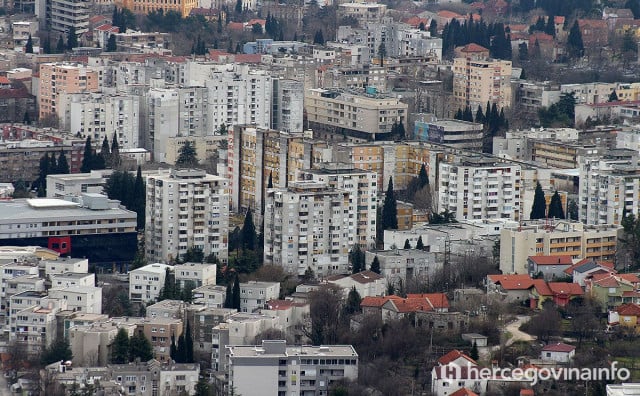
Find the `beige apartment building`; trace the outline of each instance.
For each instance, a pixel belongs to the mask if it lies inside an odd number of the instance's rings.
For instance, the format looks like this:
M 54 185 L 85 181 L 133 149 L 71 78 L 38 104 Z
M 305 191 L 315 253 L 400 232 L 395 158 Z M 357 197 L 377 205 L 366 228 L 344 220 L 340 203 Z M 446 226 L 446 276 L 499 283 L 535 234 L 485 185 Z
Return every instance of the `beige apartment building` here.
M 183 332 L 183 322 L 181 319 L 167 318 L 146 318 L 141 320 L 138 324 L 136 331 L 143 333 L 146 338 L 150 341 L 153 347 L 154 358 L 161 362 L 167 362 L 171 361 L 170 351 L 172 340 L 172 334 L 177 339 Z
M 59 116 L 57 103 L 59 94 L 64 93 L 69 94 L 91 92 L 98 92 L 101 87 L 101 82 L 102 73 L 96 69 L 91 67 L 79 64 L 55 63 L 42 63 L 39 70 L 40 76 L 40 93 L 38 98 L 39 112 L 39 117 L 41 118 L 52 115 Z
M 316 88 L 307 90 L 304 103 L 310 128 L 314 129 L 314 136 L 326 139 L 336 139 L 343 140 L 348 137 L 353 141 L 361 141 L 392 139 L 391 132 L 394 123 L 402 123 L 407 128 L 407 121 L 408 105 L 397 98 L 381 94 L 371 94 L 353 90 Z
M 198 7 L 198 0 L 177 0 L 169 2 L 161 2 L 153 0 L 119 0 L 115 2 L 116 6 L 129 9 L 131 11 L 136 14 L 147 14 L 151 12 L 160 10 L 165 12 L 172 11 L 180 13 L 184 19 L 188 17 L 192 9 Z
M 527 274 L 527 260 L 528 256 L 547 255 L 568 255 L 575 259 L 594 259 L 598 261 L 613 261 L 620 227 L 612 225 L 586 225 L 580 222 L 544 220 L 528 221 L 516 227 L 505 227 L 500 233 L 500 270 L 505 274 Z
M 462 57 L 454 59 L 453 70 L 454 74 L 453 85 L 454 100 L 456 107 L 463 109 L 469 105 L 474 113 L 480 105 L 485 110 L 487 102 L 492 104 L 495 103 L 498 109 L 506 108 L 511 106 L 512 98 L 511 79 L 512 69 L 512 65 L 511 61 L 498 60 L 489 59 L 483 60 L 477 60 Z

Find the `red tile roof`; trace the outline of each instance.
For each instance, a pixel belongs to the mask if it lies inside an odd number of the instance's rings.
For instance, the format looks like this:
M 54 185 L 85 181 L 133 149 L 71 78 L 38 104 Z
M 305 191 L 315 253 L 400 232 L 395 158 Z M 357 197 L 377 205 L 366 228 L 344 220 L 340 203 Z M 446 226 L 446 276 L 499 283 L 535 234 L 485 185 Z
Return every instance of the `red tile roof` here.
M 572 265 L 572 260 L 571 256 L 561 255 L 563 256 L 557 255 L 550 255 L 546 256 L 529 256 L 528 259 L 532 261 L 538 265 Z
M 583 265 L 593 262 L 597 263 L 599 266 L 613 270 L 613 266 L 614 266 L 613 262 L 603 261 L 597 261 L 591 258 L 585 258 L 572 265 L 572 266 L 564 270 L 565 274 L 572 275 L 574 271 L 574 269 L 576 269 Z
M 477 362 L 465 354 L 460 351 L 456 349 L 454 349 L 441 357 L 436 361 L 442 366 L 443 366 L 447 365 L 456 360 L 459 358 L 461 358 L 465 359 L 469 362 L 474 365 L 477 365 Z
M 638 283 L 640 282 L 640 278 L 638 278 L 638 276 L 634 274 L 618 274 L 618 276 L 622 279 L 632 283 Z
M 0 76 L 0 84 L 5 85 L 10 84 L 10 80 L 6 77 L 4 76 Z
M 466 366 L 462 366 L 455 374 L 460 374 L 455 379 L 486 379 L 481 375 L 481 371 L 476 368 L 471 368 Z M 449 367 L 444 366 L 437 366 L 433 368 L 435 379 L 444 379 L 442 378 L 451 379 L 452 374 Z
M 367 296 L 362 299 L 360 306 L 363 307 L 382 307 L 385 303 L 391 299 L 401 299 L 401 297 L 395 296 L 377 297 L 379 296 Z
M 362 284 L 372 283 L 382 279 L 384 279 L 385 278 L 381 275 L 371 271 L 367 270 L 368 271 L 364 271 L 351 275 L 350 277 L 355 281 Z
M 524 290 L 528 289 L 533 286 L 532 279 L 528 274 L 512 274 L 508 275 L 488 275 L 489 280 L 496 284 L 500 284 L 504 290 Z
M 230 30 L 240 31 L 244 30 L 244 24 L 240 22 L 231 22 L 227 24 L 227 28 Z
M 420 25 L 422 22 L 427 28 L 430 24 L 430 23 L 429 19 L 425 18 L 421 18 L 417 16 L 412 16 L 412 17 L 405 19 L 404 22 L 409 25 L 417 29 Z
M 596 284 L 600 286 L 601 287 L 616 287 L 620 284 L 617 278 L 611 274 L 607 273 L 604 274 L 594 274 L 591 280 L 592 284 Z
M 269 300 L 266 304 L 269 310 L 287 310 L 294 307 L 302 307 L 306 305 L 307 304 L 295 302 L 291 300 Z
M 578 296 L 584 294 L 584 292 L 579 284 L 575 283 L 561 282 L 549 282 L 548 285 L 550 290 L 556 295 L 562 294 L 563 295 Z
M 450 396 L 478 396 L 478 394 L 472 391 L 467 388 L 462 388 L 450 394 Z
M 520 396 L 534 396 L 535 394 L 533 389 L 521 389 L 520 392 Z
M 552 290 L 549 287 L 546 281 L 542 279 L 534 279 L 532 282 L 534 287 L 539 295 L 544 296 L 552 296 L 553 294 Z
M 471 43 L 464 46 L 464 47 L 460 49 L 460 52 L 467 53 L 489 52 L 489 49 L 486 48 L 475 43 Z
M 640 298 L 640 292 L 634 291 L 624 291 L 622 295 L 623 298 Z
M 460 18 L 463 16 L 455 12 L 447 10 L 442 10 L 437 12 L 437 15 L 441 17 L 451 19 Z
M 238 63 L 260 63 L 262 59 L 262 55 L 260 54 L 236 54 L 235 57 L 235 62 Z
M 529 26 L 524 24 L 509 24 L 508 26 L 511 32 L 511 33 L 518 32 L 528 32 Z
M 616 308 L 616 310 L 620 315 L 629 316 L 640 316 L 640 305 L 636 304 L 622 304 Z
M 554 344 L 549 344 L 544 347 L 543 347 L 542 351 L 549 352 L 561 352 L 568 353 L 575 350 L 576 348 L 577 347 L 568 344 L 562 343 L 556 343 Z
M 578 24 L 581 29 L 588 27 L 592 29 L 606 29 L 608 28 L 607 23 L 605 20 L 597 19 L 599 20 L 589 19 L 578 19 Z

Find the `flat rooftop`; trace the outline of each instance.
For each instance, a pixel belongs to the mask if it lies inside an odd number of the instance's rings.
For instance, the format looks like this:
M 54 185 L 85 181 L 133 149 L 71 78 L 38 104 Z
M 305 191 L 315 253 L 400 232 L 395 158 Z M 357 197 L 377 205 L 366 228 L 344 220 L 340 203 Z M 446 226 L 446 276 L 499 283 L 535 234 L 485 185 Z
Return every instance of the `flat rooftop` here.
M 27 200 L 19 199 L 11 201 L 0 201 L 0 223 L 12 223 L 16 221 L 21 221 L 33 219 L 37 222 L 41 222 L 49 217 L 62 218 L 66 220 L 72 220 L 76 218 L 88 219 L 91 218 L 101 219 L 107 216 L 127 216 L 135 219 L 135 213 L 126 209 L 112 208 L 101 210 L 93 210 L 80 206 L 80 204 L 68 201 L 56 199 L 31 199 Z
M 284 353 L 267 354 L 262 346 L 232 346 L 228 348 L 232 357 L 251 357 L 274 356 L 298 356 L 302 357 L 306 356 L 311 357 L 330 357 L 334 356 L 339 357 L 353 357 L 357 359 L 358 355 L 352 345 L 311 346 L 305 345 L 303 346 L 287 346 Z

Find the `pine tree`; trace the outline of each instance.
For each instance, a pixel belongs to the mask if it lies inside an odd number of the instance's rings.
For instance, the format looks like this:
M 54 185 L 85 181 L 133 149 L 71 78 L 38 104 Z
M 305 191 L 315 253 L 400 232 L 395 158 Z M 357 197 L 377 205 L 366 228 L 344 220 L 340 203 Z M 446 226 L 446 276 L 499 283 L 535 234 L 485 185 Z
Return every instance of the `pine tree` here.
M 425 249 L 424 248 L 424 244 L 422 238 L 422 236 L 420 235 L 417 242 L 416 247 L 416 249 L 421 250 Z
M 67 36 L 67 49 L 71 50 L 77 47 L 78 47 L 78 39 L 74 25 L 73 27 L 72 25 L 69 29 Z
M 479 353 L 477 344 L 474 340 L 472 347 L 470 351 L 469 357 L 474 360 L 477 361 L 479 358 Z
M 111 149 L 111 155 L 112 169 L 116 169 L 120 166 L 121 162 L 120 154 L 119 149 L 119 145 L 116 132 L 115 131 L 112 138 Z
M 248 250 L 255 251 L 256 235 L 256 231 L 251 210 L 250 207 L 247 211 L 242 229 L 242 246 L 244 250 Z
M 409 239 L 406 239 L 404 245 L 403 249 L 411 249 L 411 247 Z
M 135 361 L 136 358 L 139 358 L 141 362 L 146 362 L 154 358 L 153 351 L 153 346 L 143 333 L 139 332 L 129 339 L 129 361 Z
M 56 362 L 65 361 L 70 361 L 73 357 L 69 342 L 65 337 L 60 336 L 54 340 L 50 346 L 45 349 L 42 353 L 41 358 L 41 364 L 46 365 Z
M 146 206 L 146 198 L 145 183 L 143 179 L 140 166 L 138 166 L 136 177 L 134 185 L 133 196 L 133 209 L 137 214 L 137 226 L 138 230 L 143 230 L 145 227 L 146 218 L 145 214 Z
M 130 342 L 129 336 L 124 328 L 120 328 L 112 342 L 111 353 L 111 364 L 123 364 L 129 362 Z
M 352 273 L 359 273 L 364 269 L 365 265 L 365 253 L 363 252 L 358 244 L 354 244 L 352 248 L 349 253 L 349 258 L 351 262 L 352 268 Z
M 58 159 L 57 164 L 57 171 L 56 169 L 57 174 L 69 174 L 70 172 L 70 168 L 64 152 L 65 151 L 61 149 Z
M 580 29 L 577 18 L 570 30 L 568 35 L 567 44 L 569 55 L 573 58 L 579 58 L 583 56 L 584 52 L 584 46 Z
M 434 17 L 431 21 L 429 28 L 430 36 L 433 37 L 437 37 L 437 22 Z
M 393 179 L 394 178 L 390 177 L 388 185 L 382 210 L 382 223 L 381 225 L 383 230 L 396 229 L 398 228 L 397 209 L 397 204 L 393 188 Z
M 608 101 L 611 102 L 617 102 L 619 100 L 617 94 L 615 90 L 613 90 L 609 97 Z
M 537 182 L 535 190 L 533 203 L 532 208 L 530 215 L 530 219 L 533 220 L 538 219 L 542 219 L 546 217 L 546 206 L 545 195 L 541 185 Z
M 32 54 L 33 52 L 33 40 L 31 34 L 29 34 L 28 39 L 25 46 L 25 53 Z
M 548 217 L 552 218 L 561 219 L 565 219 L 565 216 L 561 198 L 558 192 L 559 191 L 555 191 L 550 201 L 548 209 Z
M 111 34 L 108 39 L 106 47 L 106 52 L 115 52 L 117 51 L 117 47 L 116 36 L 113 34 Z
M 84 154 L 82 162 L 81 169 L 80 169 L 82 173 L 89 173 L 93 168 L 93 150 L 90 136 L 87 136 L 85 143 Z
M 380 274 L 381 272 L 380 263 L 377 255 L 376 255 L 373 260 L 370 267 L 370 271 Z
M 424 187 L 429 185 L 429 179 L 424 162 L 421 166 L 418 177 L 419 183 L 419 187 L 420 189 Z
M 187 141 L 180 147 L 179 151 L 179 155 L 176 161 L 176 166 L 181 167 L 188 168 L 192 168 L 197 166 L 199 162 L 197 156 L 196 148 L 192 142 Z

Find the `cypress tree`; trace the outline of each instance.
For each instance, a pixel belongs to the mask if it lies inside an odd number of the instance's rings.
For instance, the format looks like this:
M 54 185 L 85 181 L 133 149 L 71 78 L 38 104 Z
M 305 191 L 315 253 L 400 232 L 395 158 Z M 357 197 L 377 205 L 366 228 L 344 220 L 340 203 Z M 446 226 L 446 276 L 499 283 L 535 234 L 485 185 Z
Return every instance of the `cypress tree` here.
M 421 236 L 419 236 L 416 246 L 416 249 L 421 250 L 425 249 L 424 248 L 424 244 Z
M 51 153 L 51 155 L 49 158 L 50 163 L 49 164 L 49 174 L 57 174 L 57 168 L 58 170 L 57 162 L 56 158 L 55 153 Z M 45 181 L 46 183 L 46 178 Z
M 146 218 L 145 214 L 146 204 L 146 199 L 145 184 L 142 175 L 140 166 L 138 166 L 136 177 L 134 184 L 133 193 L 133 209 L 137 214 L 137 226 L 138 230 L 144 229 L 145 225 Z
M 269 189 L 273 188 L 273 183 L 272 174 L 272 170 L 269 175 L 267 186 L 267 189 Z
M 397 204 L 393 188 L 393 179 L 394 178 L 390 177 L 388 185 L 382 210 L 382 230 L 394 229 L 398 229 L 397 208 Z
M 236 275 L 234 281 L 232 297 L 232 308 L 239 310 L 241 305 L 240 302 L 241 301 L 240 296 L 240 283 L 238 277 L 238 275 Z
M 116 364 L 123 364 L 129 362 L 130 342 L 129 336 L 124 328 L 120 328 L 117 333 L 112 343 L 111 356 L 111 363 Z
M 88 136 L 85 143 L 84 153 L 81 168 L 81 173 L 89 173 L 93 168 L 93 151 L 91 142 L 91 138 L 92 137 Z
M 561 198 L 558 192 L 559 191 L 555 191 L 550 201 L 548 209 L 548 215 L 550 218 L 565 219 L 565 216 Z
M 46 196 L 46 178 L 50 171 L 50 161 L 49 157 L 48 152 L 44 152 L 46 153 L 41 157 L 39 164 L 39 176 L 37 184 L 38 186 L 38 197 L 42 197 Z
M 25 46 L 25 53 L 29 53 L 32 54 L 33 52 L 33 40 L 31 34 L 29 34 L 28 39 Z
M 104 162 L 107 167 L 111 167 L 111 159 L 110 146 L 106 134 L 103 140 L 101 148 L 100 155 L 102 157 Z
M 64 150 L 61 149 L 58 159 L 57 164 L 57 173 L 60 174 L 69 174 L 70 170 L 68 162 L 65 155 Z
M 472 359 L 477 361 L 479 358 L 479 353 L 477 345 L 478 344 L 474 341 L 471 349 L 469 357 Z
M 193 337 L 191 333 L 191 326 L 189 321 L 188 318 L 186 322 L 185 339 L 185 363 L 192 363 L 194 362 L 193 353 Z
M 436 37 L 437 35 L 437 21 L 434 19 L 436 18 L 432 18 L 429 28 L 429 30 L 431 37 Z
M 533 203 L 532 208 L 530 215 L 530 219 L 532 220 L 545 218 L 546 214 L 546 206 L 545 195 L 543 190 L 539 182 L 537 182 L 535 190 Z
M 579 58 L 583 56 L 584 52 L 584 46 L 577 18 L 569 31 L 567 42 L 570 57 Z
M 256 233 L 255 226 L 253 222 L 252 213 L 250 207 L 247 211 L 242 229 L 242 241 L 243 249 L 252 251 L 255 250 Z
M 44 40 L 43 47 L 43 53 L 46 54 L 51 54 L 52 51 L 51 46 L 51 42 L 49 37 L 48 37 Z
M 233 308 L 233 283 L 234 282 L 230 281 L 227 284 L 226 289 L 226 293 L 225 297 L 224 308 Z
M 78 47 L 78 39 L 74 25 L 73 27 L 72 25 L 68 32 L 67 39 L 67 49 L 71 50 L 74 48 Z
M 404 245 L 403 249 L 411 249 L 411 247 L 409 239 L 406 239 Z
M 173 361 L 178 362 L 178 351 L 176 343 L 175 334 L 176 333 L 172 333 L 171 338 L 170 352 L 170 356 Z
M 65 51 L 65 45 L 62 36 L 59 36 L 56 47 L 56 53 L 64 53 Z
M 116 169 L 120 166 L 121 162 L 118 139 L 117 138 L 117 134 L 114 132 L 111 145 L 111 156 L 112 168 Z
M 619 100 L 617 94 L 615 90 L 613 90 L 609 97 L 608 101 L 611 102 L 617 102 Z
M 425 165 L 423 162 L 420 169 L 418 178 L 419 182 L 419 187 L 422 188 L 428 185 L 429 185 L 429 180 Z
M 475 115 L 475 122 L 480 124 L 484 124 L 485 122 L 485 118 L 484 114 L 480 105 L 479 104 Z
M 365 265 L 365 254 L 360 248 L 359 244 L 354 244 L 354 245 L 349 253 L 349 257 L 351 261 L 352 267 L 352 273 L 359 273 L 364 269 Z

